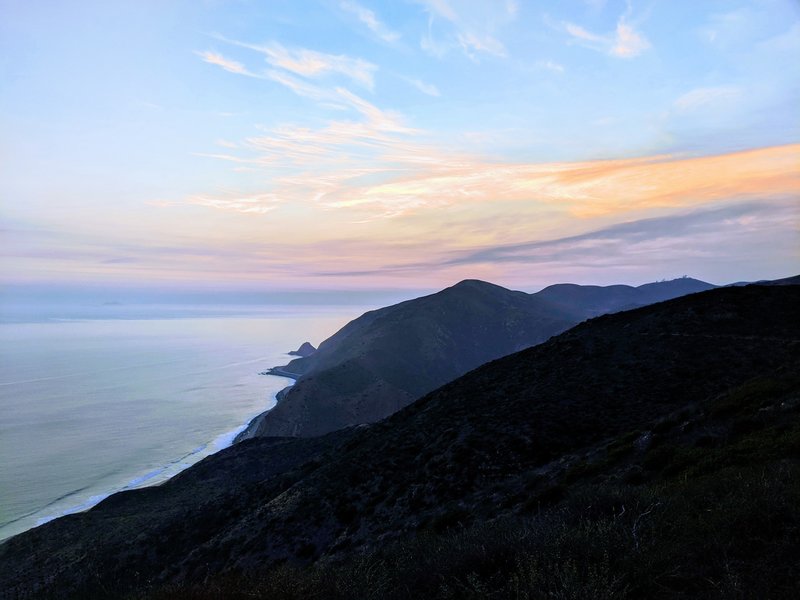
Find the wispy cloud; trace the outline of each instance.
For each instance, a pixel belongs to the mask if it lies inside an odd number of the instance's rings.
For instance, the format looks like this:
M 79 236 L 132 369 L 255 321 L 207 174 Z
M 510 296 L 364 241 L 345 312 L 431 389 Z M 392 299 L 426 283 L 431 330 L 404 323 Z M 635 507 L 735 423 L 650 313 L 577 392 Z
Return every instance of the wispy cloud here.
M 375 277 L 390 274 L 404 274 L 419 277 L 427 273 L 446 272 L 466 266 L 468 273 L 480 268 L 492 268 L 495 274 L 516 265 L 526 268 L 535 265 L 562 277 L 576 267 L 584 273 L 593 269 L 636 269 L 653 274 L 663 267 L 677 275 L 673 268 L 692 270 L 699 260 L 714 263 L 727 259 L 726 242 L 733 237 L 754 250 L 765 237 L 773 235 L 783 248 L 792 235 L 792 220 L 797 226 L 797 216 L 786 201 L 770 202 L 736 202 L 715 207 L 622 222 L 572 235 L 554 238 L 541 238 L 516 243 L 492 245 L 452 252 L 448 256 L 428 257 L 417 254 L 423 260 L 385 264 L 377 269 L 316 271 L 314 275 L 332 277 Z
M 743 92 L 740 87 L 730 86 L 717 86 L 696 88 L 682 95 L 674 101 L 674 106 L 678 111 L 685 112 L 691 112 L 702 108 L 715 107 L 722 103 L 726 104 L 741 97 Z
M 287 171 L 286 176 L 273 179 L 282 186 L 274 191 L 282 197 L 313 198 L 325 208 L 350 211 L 354 220 L 392 217 L 407 214 L 436 212 L 450 206 L 475 206 L 481 212 L 493 210 L 492 206 L 516 206 L 515 210 L 552 210 L 582 219 L 599 218 L 658 209 L 672 209 L 711 203 L 728 198 L 800 194 L 800 177 L 796 171 L 800 145 L 781 146 L 726 154 L 691 158 L 668 155 L 592 162 L 526 164 L 498 162 L 464 154 L 455 149 L 422 143 L 418 138 L 425 133 L 407 127 L 399 116 L 383 110 L 345 90 L 338 90 L 342 99 L 362 115 L 362 121 L 335 121 L 316 129 L 285 126 L 246 140 L 241 145 L 251 156 L 236 159 Z M 288 171 L 307 166 L 315 172 L 297 176 Z M 339 169 L 349 173 L 345 178 L 334 176 Z
M 191 196 L 185 199 L 185 204 L 203 206 L 220 210 L 231 211 L 242 213 L 263 214 L 270 212 L 278 208 L 281 203 L 280 199 L 274 194 L 270 193 L 261 193 L 248 195 L 244 195 L 236 192 L 228 192 L 216 196 L 208 195 L 197 195 Z
M 211 51 L 199 51 L 195 53 L 202 58 L 204 62 L 218 66 L 229 72 L 250 77 L 259 77 L 259 76 L 247 70 L 244 65 L 236 61 L 229 59 L 218 53 Z
M 356 83 L 371 90 L 374 88 L 374 76 L 377 66 L 360 58 L 354 58 L 344 55 L 336 55 L 324 53 L 302 48 L 289 49 L 277 43 L 273 43 L 266 46 L 248 46 L 263 53 L 266 57 L 267 62 L 272 65 L 307 78 L 314 78 L 330 74 L 342 74 Z
M 563 65 L 552 60 L 547 59 L 545 60 L 540 60 L 536 61 L 535 68 L 548 70 L 557 73 L 564 73 L 565 69 Z
M 474 33 L 474 31 L 462 31 L 457 34 L 457 39 L 463 50 L 467 55 L 474 59 L 476 52 L 482 52 L 499 57 L 506 57 L 507 55 L 505 46 L 501 42 L 491 35 Z
M 345 0 L 340 3 L 341 9 L 354 15 L 374 34 L 385 42 L 392 43 L 400 39 L 401 35 L 397 32 L 392 30 L 383 23 L 376 15 L 373 11 L 351 0 Z
M 760 23 L 762 16 L 759 10 L 746 6 L 740 6 L 726 12 L 712 14 L 705 25 L 699 29 L 700 37 L 707 43 L 720 47 L 743 43 L 751 43 L 756 40 L 761 30 Z
M 614 32 L 603 34 L 594 33 L 579 25 L 571 22 L 563 21 L 560 28 L 569 35 L 574 42 L 596 51 L 618 58 L 634 58 L 651 48 L 651 44 L 644 34 L 637 30 L 631 20 L 632 7 L 629 2 L 627 10 L 618 18 Z
M 277 70 L 270 70 L 265 73 L 267 78 L 286 87 L 299 96 L 319 101 L 334 101 L 335 95 L 329 90 L 303 80 L 297 78 L 285 72 Z
M 438 163 L 435 168 L 415 172 L 413 176 L 393 178 L 389 181 L 349 192 L 362 200 L 361 205 L 370 202 L 377 207 L 412 201 L 417 205 L 438 207 L 465 203 L 530 202 L 539 207 L 548 205 L 581 218 L 590 218 L 658 208 L 674 208 L 712 202 L 731 197 L 745 197 L 761 194 L 800 194 L 800 178 L 793 167 L 800 156 L 800 146 L 794 145 L 715 156 L 692 158 L 664 156 L 576 163 L 524 164 L 502 164 L 476 161 L 446 166 Z
M 546 240 L 539 240 L 490 247 L 467 253 L 443 261 L 442 265 L 470 264 L 488 262 L 517 262 L 528 263 L 591 258 L 601 246 L 607 252 L 611 247 L 618 256 L 635 251 L 637 245 L 650 245 L 659 240 L 679 238 L 685 242 L 686 235 L 695 236 L 704 231 L 720 233 L 720 229 L 727 225 L 755 224 L 756 219 L 778 212 L 784 217 L 787 206 L 755 203 L 739 203 L 733 205 L 670 215 L 624 222 L 578 235 Z
M 633 26 L 621 19 L 617 26 L 612 46 L 609 51 L 611 55 L 622 58 L 631 58 L 639 55 L 643 52 L 651 47 L 649 40 L 641 33 L 636 31 Z
M 408 83 L 412 85 L 416 88 L 421 92 L 427 95 L 434 97 L 440 97 L 441 93 L 435 85 L 424 82 L 418 79 L 408 78 L 404 78 Z
M 212 36 L 221 42 L 253 51 L 262 55 L 268 64 L 275 68 L 309 79 L 316 79 L 337 74 L 346 77 L 357 84 L 370 90 L 374 90 L 374 75 L 378 68 L 375 64 L 360 58 L 339 54 L 331 54 L 304 48 L 288 48 L 275 41 L 264 44 L 256 44 L 230 39 L 220 35 Z M 225 59 L 221 55 L 213 53 L 198 53 L 206 60 L 233 72 L 245 75 L 253 75 L 239 63 Z
M 463 0 L 417 0 L 425 6 L 429 14 L 428 30 L 420 41 L 422 49 L 438 57 L 443 57 L 451 48 L 460 48 L 471 60 L 477 60 L 478 54 L 486 54 L 501 58 L 507 56 L 507 48 L 496 36 L 496 31 L 504 24 L 516 18 L 518 11 L 518 4 L 514 1 L 499 2 L 488 0 L 471 1 Z M 446 36 L 444 40 L 437 39 L 433 29 L 434 21 L 437 17 L 449 23 L 452 30 Z

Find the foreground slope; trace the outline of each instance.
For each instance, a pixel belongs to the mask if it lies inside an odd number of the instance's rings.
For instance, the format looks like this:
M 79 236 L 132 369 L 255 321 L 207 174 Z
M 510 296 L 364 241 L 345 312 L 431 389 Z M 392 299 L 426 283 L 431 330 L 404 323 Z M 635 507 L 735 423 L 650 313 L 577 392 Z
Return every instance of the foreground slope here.
M 279 370 L 299 375 L 297 383 L 280 396 L 279 405 L 258 419 L 243 437 L 266 436 L 302 436 L 317 435 L 352 425 L 373 422 L 392 414 L 420 396 L 482 364 L 542 342 L 589 317 L 645 305 L 713 288 L 711 284 L 688 278 L 633 287 L 622 285 L 604 287 L 563 284 L 551 286 L 535 294 L 513 291 L 479 280 L 467 280 L 435 294 L 366 313 L 323 342 L 313 355 L 295 360 Z
M 353 550 L 372 552 L 420 532 L 483 524 L 549 506 L 622 449 L 646 451 L 664 423 L 674 422 L 675 431 L 711 412 L 725 395 L 761 379 L 796 371 L 800 342 L 800 286 L 751 287 L 719 289 L 631 311 L 593 319 L 541 345 L 487 364 L 435 391 L 380 423 L 308 440 L 249 440 L 209 458 L 161 487 L 117 494 L 85 514 L 68 516 L 11 539 L 0 546 L 0 580 L 5 597 L 16 597 L 32 591 L 58 595 L 114 597 L 127 589 L 144 589 L 170 582 L 202 582 L 225 573 L 236 578 L 283 562 L 302 563 L 353 558 Z M 792 382 L 773 405 L 755 405 L 756 418 L 772 418 L 791 434 L 797 424 L 797 412 L 788 411 L 800 389 Z M 754 425 L 727 420 L 707 424 L 703 444 L 722 444 L 733 433 L 749 433 Z M 647 506 L 628 506 L 624 521 L 629 532 Z M 657 456 L 647 468 L 666 464 Z

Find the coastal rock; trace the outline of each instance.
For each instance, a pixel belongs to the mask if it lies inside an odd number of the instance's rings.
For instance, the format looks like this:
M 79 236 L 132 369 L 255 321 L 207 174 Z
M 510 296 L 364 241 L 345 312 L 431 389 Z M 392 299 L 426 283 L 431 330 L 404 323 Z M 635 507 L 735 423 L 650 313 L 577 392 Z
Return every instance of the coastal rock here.
M 296 350 L 288 352 L 289 355 L 304 357 L 308 357 L 315 353 L 317 349 L 309 342 L 305 342 Z

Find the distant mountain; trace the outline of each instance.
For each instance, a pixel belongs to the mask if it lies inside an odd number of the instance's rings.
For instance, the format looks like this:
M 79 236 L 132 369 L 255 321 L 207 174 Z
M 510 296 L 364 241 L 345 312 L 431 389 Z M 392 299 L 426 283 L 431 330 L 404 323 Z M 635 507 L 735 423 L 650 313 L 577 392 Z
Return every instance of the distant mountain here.
M 744 281 L 735 282 L 727 285 L 731 286 L 764 285 L 800 285 L 800 275 L 799 275 L 773 280 Z
M 623 285 L 599 286 L 568 284 L 558 284 L 547 287 L 534 295 L 570 311 L 579 320 L 600 315 L 639 307 L 702 291 L 713 289 L 714 285 L 687 277 L 678 279 L 647 284 L 637 287 Z
M 276 372 L 299 374 L 298 382 L 286 391 L 278 405 L 263 416 L 249 434 L 258 436 L 303 436 L 318 435 L 354 424 L 374 422 L 395 412 L 429 391 L 488 361 L 540 343 L 576 323 L 572 314 L 544 299 L 477 280 L 467 280 L 435 294 L 366 313 L 320 344 L 319 349 L 308 357 L 295 359 Z
M 297 374 L 298 382 L 283 393 L 277 406 L 257 419 L 239 439 L 257 436 L 301 436 L 318 435 L 356 424 L 374 422 L 395 412 L 422 395 L 484 363 L 540 343 L 583 320 L 600 314 L 633 308 L 715 287 L 694 279 L 684 278 L 635 287 L 619 285 L 606 287 L 565 284 L 551 286 L 535 294 L 527 294 L 477 280 L 467 280 L 438 293 L 366 313 L 320 344 L 319 351 L 274 370 L 278 375 Z
M 662 597 L 729 597 L 797 597 L 800 521 L 796 509 L 800 496 L 800 286 L 751 286 L 718 289 L 588 321 L 542 344 L 485 365 L 436 390 L 382 422 L 309 439 L 251 439 L 207 458 L 161 486 L 116 494 L 86 513 L 66 516 L 0 544 L 0 597 L 148 597 L 276 597 L 384 598 L 531 597 L 621 598 Z

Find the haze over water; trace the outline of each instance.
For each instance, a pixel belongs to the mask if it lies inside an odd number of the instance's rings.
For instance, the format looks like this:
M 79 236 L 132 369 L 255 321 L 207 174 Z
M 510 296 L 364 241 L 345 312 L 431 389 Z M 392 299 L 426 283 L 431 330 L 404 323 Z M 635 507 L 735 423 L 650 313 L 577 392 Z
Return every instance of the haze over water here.
M 226 446 L 250 419 L 274 404 L 274 394 L 290 381 L 257 373 L 289 359 L 285 353 L 307 339 L 317 344 L 363 310 L 351 307 L 281 307 L 234 309 L 227 307 L 205 308 L 206 317 L 191 316 L 199 310 L 172 306 L 170 315 L 184 314 L 184 318 L 154 318 L 156 310 L 113 306 L 94 309 L 100 319 L 0 323 L 0 540 L 68 511 L 86 509 L 113 491 L 162 482 L 185 467 Z M 149 312 L 152 318 L 130 318 Z

